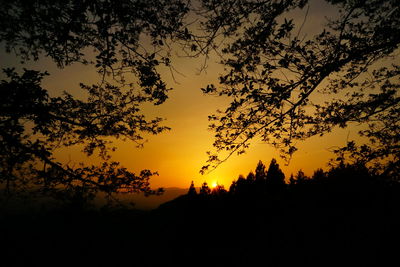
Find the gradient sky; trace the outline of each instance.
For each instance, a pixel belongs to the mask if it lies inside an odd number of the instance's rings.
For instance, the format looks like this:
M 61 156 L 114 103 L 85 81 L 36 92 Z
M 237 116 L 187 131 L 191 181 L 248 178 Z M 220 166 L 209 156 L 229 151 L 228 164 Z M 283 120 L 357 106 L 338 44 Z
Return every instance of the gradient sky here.
M 272 158 L 276 158 L 280 164 L 287 177 L 301 169 L 307 174 L 312 174 L 312 171 L 318 167 L 326 168 L 326 164 L 333 154 L 328 150 L 335 146 L 344 146 L 347 141 L 355 138 L 358 131 L 354 128 L 336 131 L 321 138 L 317 137 L 311 139 L 298 145 L 299 150 L 287 167 L 275 149 L 255 140 L 246 154 L 239 156 L 232 156 L 229 160 L 207 175 L 200 175 L 199 170 L 204 165 L 207 158 L 206 151 L 212 150 L 213 133 L 207 130 L 208 123 L 207 116 L 215 112 L 218 108 L 223 109 L 227 102 L 226 99 L 203 95 L 200 89 L 210 83 L 217 83 L 218 74 L 223 73 L 223 68 L 218 64 L 219 58 L 211 57 L 208 62 L 208 67 L 205 72 L 199 73 L 198 69 L 201 65 L 202 59 L 197 60 L 175 57 L 174 66 L 182 75 L 175 73 L 175 81 L 168 70 L 161 70 L 162 76 L 169 86 L 175 89 L 170 93 L 167 102 L 159 106 L 146 105 L 144 109 L 147 116 L 159 116 L 167 119 L 164 124 L 172 128 L 172 130 L 156 136 L 148 136 L 148 140 L 143 149 L 137 149 L 133 143 L 116 141 L 117 151 L 112 154 L 112 160 L 119 161 L 124 166 L 133 171 L 138 172 L 143 169 L 158 171 L 159 175 L 151 178 L 151 185 L 155 187 L 188 187 L 193 179 L 196 186 L 200 186 L 202 182 L 206 181 L 210 184 L 217 182 L 228 188 L 232 180 L 236 179 L 240 173 L 246 175 L 249 171 L 254 170 L 257 163 L 261 159 L 267 166 Z M 23 67 L 30 69 L 46 70 L 51 74 L 44 79 L 43 87 L 49 90 L 52 96 L 58 95 L 64 90 L 76 95 L 80 95 L 79 82 L 90 84 L 98 82 L 99 77 L 92 66 L 86 66 L 75 64 L 60 70 L 48 59 L 43 59 L 37 62 L 30 62 Z M 333 11 L 321 1 L 314 1 L 310 8 L 306 23 L 303 28 L 304 32 L 311 35 L 320 29 L 321 21 Z M 58 151 L 55 155 L 63 163 L 68 162 L 70 166 L 81 161 L 97 163 L 99 159 L 95 157 L 87 158 L 80 153 L 81 147 L 75 147 L 70 149 Z M 2 48 L 0 55 L 0 67 L 9 67 L 18 66 L 17 70 L 22 69 L 14 55 L 6 54 Z M 305 9 L 293 15 L 299 18 L 304 18 Z

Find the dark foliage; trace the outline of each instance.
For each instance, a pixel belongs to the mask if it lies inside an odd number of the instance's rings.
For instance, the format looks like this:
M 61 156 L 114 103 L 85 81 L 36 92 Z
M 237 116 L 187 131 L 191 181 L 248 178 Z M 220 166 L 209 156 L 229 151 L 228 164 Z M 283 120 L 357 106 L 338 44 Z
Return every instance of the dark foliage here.
M 267 172 L 266 179 L 266 183 L 267 191 L 273 192 L 277 192 L 282 191 L 285 187 L 285 176 L 281 169 L 279 168 L 279 164 L 277 163 L 275 159 L 272 159 Z
M 110 151 L 114 151 L 111 140 L 117 138 L 134 141 L 140 147 L 144 142 L 144 134 L 157 134 L 170 128 L 161 125 L 162 118 L 149 119 L 140 111 L 144 102 L 159 105 L 165 102 L 171 89 L 166 84 L 159 73 L 159 67 L 166 67 L 174 71 L 171 56 L 174 48 L 179 47 L 181 52 L 193 57 L 206 54 L 213 48 L 213 41 L 216 37 L 216 30 L 192 30 L 187 20 L 188 14 L 203 17 L 213 11 L 197 9 L 197 4 L 184 0 L 153 1 L 67 0 L 43 1 L 31 0 L 4 1 L 0 0 L 0 42 L 7 52 L 14 53 L 23 65 L 30 60 L 37 60 L 47 57 L 54 61 L 59 68 L 78 63 L 92 66 L 99 74 L 99 83 L 92 85 L 79 85 L 88 97 L 84 100 L 67 92 L 58 97 L 49 97 L 47 90 L 40 85 L 45 73 L 27 70 L 19 74 L 9 69 L 5 70 L 6 78 L 1 83 L 0 137 L 1 147 L 1 172 L 0 183 L 4 185 L 8 196 L 26 192 L 45 193 L 65 199 L 71 194 L 73 199 L 90 200 L 99 192 L 106 193 L 110 198 L 112 193 L 141 191 L 147 194 L 161 193 L 149 188 L 148 179 L 155 173 L 145 169 L 137 176 L 115 162 L 108 162 Z M 55 150 L 83 144 L 83 152 L 89 156 L 96 152 L 107 162 L 99 166 L 91 166 L 82 163 L 79 167 L 63 165 L 53 157 Z
M 314 37 L 302 38 L 301 31 L 287 15 L 293 10 L 307 6 L 308 0 L 259 1 L 203 0 L 194 5 L 187 1 L 109 1 L 87 0 L 53 1 L 0 1 L 0 41 L 23 61 L 48 56 L 61 67 L 76 63 L 91 64 L 100 73 L 100 83 L 90 86 L 80 85 L 89 97 L 83 101 L 67 93 L 52 98 L 40 84 L 46 73 L 28 70 L 19 74 L 11 69 L 5 70 L 5 77 L 0 84 L 0 168 L 1 197 L 7 200 L 14 194 L 34 193 L 57 198 L 69 204 L 67 208 L 41 211 L 25 209 L 20 214 L 16 209 L 0 207 L 1 240 L 4 245 L 0 264 L 6 266 L 56 265 L 119 266 L 261 266 L 344 266 L 386 266 L 398 262 L 396 243 L 400 237 L 398 212 L 400 203 L 399 170 L 399 66 L 395 64 L 384 66 L 374 65 L 398 53 L 400 11 L 397 0 L 327 1 L 340 10 L 339 17 L 331 19 Z M 160 118 L 148 119 L 139 111 L 142 103 L 162 104 L 167 98 L 169 89 L 156 70 L 160 66 L 171 67 L 169 42 L 179 44 L 188 55 L 195 56 L 221 48 L 227 72 L 220 77 L 221 87 L 207 86 L 203 92 L 232 98 L 231 105 L 222 113 L 210 116 L 211 127 L 216 133 L 215 146 L 218 152 L 243 153 L 252 139 L 257 137 L 281 149 L 290 158 L 296 149 L 293 143 L 355 122 L 367 125 L 360 133 L 370 141 L 361 147 L 354 142 L 336 150 L 338 164 L 326 173 L 319 168 L 311 178 L 300 171 L 286 185 L 284 175 L 274 159 L 268 168 L 260 161 L 254 173 L 239 177 L 227 191 L 221 185 L 211 190 L 205 182 L 197 195 L 193 182 L 188 193 L 148 213 L 130 210 L 105 208 L 101 210 L 83 209 L 100 191 L 112 199 L 115 192 L 133 192 L 158 193 L 149 187 L 149 179 L 154 173 L 145 169 L 138 176 L 108 158 L 111 147 L 107 138 L 124 138 L 142 144 L 144 133 L 157 134 L 165 130 Z M 105 162 L 98 166 L 83 165 L 73 166 L 63 165 L 54 158 L 54 149 L 82 145 L 86 154 L 99 153 Z M 195 35 L 183 22 L 189 11 L 200 17 L 200 35 Z M 319 92 L 337 96 L 324 103 L 313 103 L 311 97 Z M 215 167 L 224 160 L 211 153 L 208 167 Z
M 313 136 L 326 134 L 339 127 L 344 128 L 350 125 L 364 125 L 359 134 L 369 140 L 362 145 L 350 141 L 347 147 L 334 151 L 356 163 L 367 163 L 376 170 L 390 172 L 393 177 L 399 173 L 399 79 L 400 69 L 397 63 L 400 40 L 400 13 L 397 0 L 339 1 L 326 1 L 338 13 L 327 20 L 313 37 L 302 32 L 303 25 L 307 20 L 306 6 L 317 3 L 305 0 L 268 1 L 207 1 L 210 9 L 217 9 L 208 22 L 210 28 L 222 26 L 220 30 L 229 38 L 222 51 L 224 55 L 223 64 L 227 67 L 225 73 L 221 75 L 219 80 L 220 86 L 210 85 L 202 90 L 207 94 L 229 97 L 231 101 L 227 108 L 209 117 L 211 130 L 215 132 L 215 153 L 209 153 L 209 160 L 202 172 L 217 166 L 235 153 L 240 154 L 245 152 L 253 139 L 257 138 L 280 149 L 284 158 L 288 160 L 297 149 L 295 143 Z M 302 20 L 295 21 L 291 14 L 296 9 L 303 9 L 306 17 Z
M 204 196 L 210 195 L 211 194 L 211 190 L 208 185 L 207 182 L 204 182 L 201 187 L 200 190 L 199 195 Z
M 341 265 L 366 266 L 387 265 L 396 260 L 396 245 L 392 244 L 400 235 L 397 225 L 400 221 L 398 210 L 400 203 L 400 186 L 389 177 L 372 173 L 365 166 L 359 165 L 342 164 L 325 172 L 319 169 L 309 178 L 300 170 L 292 179 L 291 183 L 285 187 L 277 187 L 275 191 L 267 190 L 261 195 L 256 187 L 251 187 L 256 181 L 240 176 L 231 186 L 228 194 L 218 194 L 212 193 L 206 197 L 188 198 L 184 196 L 160 206 L 154 213 L 174 220 L 170 225 L 171 232 L 167 235 L 179 243 L 164 254 L 182 255 L 174 252 L 183 248 L 185 261 L 171 259 L 172 264 L 181 264 L 205 251 L 207 255 L 199 258 L 196 266 L 257 266 L 262 265 L 285 266 L 299 265 L 318 266 L 336 266 Z M 185 235 L 193 229 L 203 229 L 209 225 L 208 238 L 200 237 L 189 242 Z M 278 171 L 272 167 L 272 172 L 280 176 Z M 256 168 L 261 169 L 260 162 Z M 271 165 L 276 166 L 274 159 Z
M 228 193 L 227 189 L 226 191 L 223 185 L 218 185 L 214 187 L 211 192 L 211 195 L 217 196 L 218 197 L 226 195 Z
M 168 40 L 175 39 L 185 39 L 183 19 L 188 11 L 188 7 L 186 1 L 102 1 L 94 0 L 86 1 L 82 0 L 30 1 L 1 1 L 0 22 L 0 41 L 4 42 L 8 51 L 16 53 L 23 62 L 30 59 L 36 60 L 44 56 L 50 57 L 61 67 L 78 62 L 86 64 L 92 64 L 103 76 L 110 74 L 122 84 L 126 82 L 126 76 L 139 78 L 143 96 L 150 101 L 161 103 L 166 100 L 168 90 L 158 74 L 156 67 L 161 64 L 169 66 L 170 61 L 166 49 Z
M 343 164 L 326 172 L 319 170 L 310 178 L 300 172 L 292 178 L 296 180 L 279 193 L 258 194 L 253 192 L 245 195 L 235 191 L 226 192 L 221 188 L 206 195 L 184 195 L 150 212 L 142 212 L 131 210 L 104 209 L 100 211 L 57 210 L 44 212 L 26 211 L 20 214 L 14 210 L 1 211 L 0 222 L 3 229 L 2 240 L 7 245 L 3 250 L 2 263 L 6 266 L 20 266 L 36 264 L 43 266 L 53 266 L 57 264 L 73 265 L 78 263 L 87 265 L 140 266 L 194 266 L 258 266 L 262 265 L 283 266 L 340 266 L 344 265 L 361 266 L 389 266 L 398 261 L 396 241 L 400 238 L 399 223 L 400 186 L 389 177 L 372 174 L 364 166 Z M 248 179 L 241 176 L 238 181 Z
M 5 46 L 7 52 L 12 52 L 24 63 L 29 60 L 37 60 L 47 56 L 61 68 L 76 63 L 91 64 L 100 74 L 99 84 L 91 85 L 80 85 L 87 98 L 83 100 L 66 92 L 61 97 L 49 97 L 47 90 L 41 87 L 41 81 L 46 74 L 26 69 L 21 75 L 10 69 L 4 70 L 6 78 L 0 84 L 0 125 L 1 187 L 5 186 L 6 198 L 27 192 L 35 194 L 42 193 L 67 201 L 85 203 L 93 199 L 98 192 L 105 193 L 111 200 L 114 192 L 144 192 L 148 194 L 161 193 L 150 189 L 148 180 L 155 173 L 145 169 L 137 176 L 115 162 L 109 162 L 109 152 L 116 150 L 111 144 L 111 138 L 129 139 L 141 147 L 144 143 L 143 134 L 157 134 L 170 128 L 160 125 L 162 118 L 147 119 L 141 111 L 141 104 L 146 103 L 162 104 L 167 98 L 168 88 L 156 69 L 161 65 L 171 67 L 169 42 L 178 42 L 190 39 L 190 34 L 182 22 L 188 11 L 188 3 L 184 1 L 84 1 L 80 0 L 62 1 L 0 1 L 0 43 Z M 53 157 L 55 150 L 83 144 L 83 152 L 89 156 L 96 152 L 106 161 L 96 167 L 81 163 L 79 167 L 63 165 Z
M 79 144 L 84 145 L 84 151 L 88 156 L 97 151 L 105 160 L 114 148 L 109 144 L 110 137 L 128 139 L 143 145 L 143 133 L 157 134 L 169 128 L 161 125 L 161 118 L 147 119 L 141 112 L 142 103 L 162 104 L 168 97 L 169 89 L 157 71 L 160 66 L 173 68 L 171 64 L 172 45 L 188 56 L 208 55 L 213 49 L 221 56 L 227 72 L 220 77 L 221 87 L 207 86 L 204 93 L 230 97 L 232 101 L 228 108 L 220 114 L 210 116 L 210 128 L 215 131 L 215 145 L 217 152 L 226 151 L 230 155 L 244 152 L 252 139 L 257 137 L 281 149 L 289 158 L 296 149 L 293 142 L 329 132 L 335 127 L 345 127 L 350 123 L 367 124 L 359 133 L 370 141 L 360 147 L 350 140 L 346 147 L 337 149 L 338 161 L 346 160 L 372 167 L 376 171 L 398 180 L 399 171 L 398 120 L 398 89 L 399 65 L 392 64 L 379 65 L 381 61 L 395 57 L 399 46 L 399 11 L 396 0 L 342 1 L 326 1 L 338 10 L 338 17 L 327 20 L 325 26 L 314 36 L 305 38 L 301 32 L 302 26 L 295 23 L 290 17 L 293 10 L 306 8 L 308 0 L 263 1 L 149 1 L 100 1 L 96 0 L 42 1 L 13 1 L 0 1 L 0 40 L 8 52 L 13 52 L 23 62 L 49 57 L 61 68 L 78 62 L 91 65 L 100 73 L 99 84 L 80 86 L 90 96 L 84 101 L 67 93 L 59 97 L 49 97 L 47 91 L 39 85 L 45 73 L 26 70 L 21 74 L 6 69 L 6 79 L 1 82 L 1 180 L 8 193 L 31 182 L 45 190 L 66 187 L 84 195 L 83 199 L 91 199 L 98 190 L 108 194 L 123 189 L 153 193 L 148 186 L 148 179 L 153 173 L 146 170 L 137 176 L 111 162 L 104 163 L 108 173 L 100 173 L 103 167 L 82 165 L 78 168 L 63 166 L 52 157 L 55 149 Z M 313 103 L 311 97 L 318 93 L 330 94 L 336 97 L 324 103 Z M 210 153 L 209 162 L 201 171 L 219 165 L 222 161 L 217 154 Z M 256 173 L 255 181 L 268 187 L 278 186 L 278 181 L 261 181 Z
M 252 197 L 273 194 L 279 194 L 285 189 L 286 185 L 285 181 L 285 177 L 283 173 L 275 159 L 272 159 L 267 171 L 265 166 L 260 160 L 258 163 L 255 170 L 255 175 L 251 171 L 245 179 L 241 174 L 236 181 L 233 181 L 228 192 L 233 195 L 241 195 L 247 197 L 254 196 Z
M 187 196 L 193 196 L 197 195 L 197 192 L 195 187 L 193 181 L 192 181 L 187 194 L 189 195 Z
M 0 183 L 5 185 L 5 199 L 16 194 L 29 193 L 33 196 L 52 196 L 66 203 L 70 202 L 84 204 L 93 199 L 98 192 L 106 193 L 108 197 L 112 199 L 112 193 L 123 192 L 143 192 L 147 194 L 153 194 L 158 192 L 150 189 L 148 179 L 156 173 L 144 169 L 138 176 L 116 163 L 108 161 L 108 152 L 114 149 L 108 147 L 107 137 L 118 137 L 138 142 L 142 139 L 140 132 L 146 132 L 156 134 L 165 129 L 157 125 L 159 120 L 146 121 L 143 115 L 137 114 L 136 100 L 135 96 L 128 93 L 121 92 L 118 87 L 108 85 L 104 88 L 82 86 L 89 95 L 87 101 L 78 100 L 66 93 L 61 97 L 50 97 L 45 89 L 41 88 L 41 81 L 45 73 L 26 70 L 21 76 L 10 69 L 4 71 L 8 79 L 0 81 L 0 117 L 0 150 L 1 158 Z M 61 147 L 67 147 L 78 144 L 84 145 L 84 152 L 88 155 L 92 155 L 97 148 L 99 155 L 106 161 L 98 166 L 90 166 L 82 164 L 78 167 L 64 166 L 53 157 L 54 150 Z

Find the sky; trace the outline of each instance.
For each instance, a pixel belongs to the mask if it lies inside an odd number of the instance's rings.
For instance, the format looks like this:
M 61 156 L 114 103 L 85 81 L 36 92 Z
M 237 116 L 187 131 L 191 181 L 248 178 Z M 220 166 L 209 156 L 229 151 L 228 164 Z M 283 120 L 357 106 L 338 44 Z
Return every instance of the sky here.
M 135 172 L 145 169 L 156 171 L 160 174 L 151 178 L 151 187 L 189 187 L 192 180 L 198 187 L 204 182 L 223 185 L 228 189 L 231 182 L 241 174 L 245 175 L 254 169 L 259 160 L 263 161 L 267 166 L 272 158 L 276 158 L 287 178 L 301 169 L 310 176 L 316 168 L 327 168 L 327 164 L 330 158 L 334 156 L 330 151 L 334 146 L 344 146 L 348 140 L 354 139 L 358 133 L 354 127 L 335 131 L 322 137 L 315 137 L 298 144 L 299 151 L 295 153 L 287 167 L 276 150 L 268 145 L 255 140 L 245 154 L 238 156 L 234 155 L 227 161 L 211 172 L 203 176 L 198 172 L 207 160 L 206 151 L 212 150 L 213 133 L 208 130 L 208 117 L 218 109 L 224 109 L 227 103 L 227 99 L 204 95 L 200 89 L 211 83 L 217 84 L 219 74 L 223 72 L 222 66 L 218 64 L 219 58 L 210 56 L 207 69 L 199 74 L 199 69 L 202 63 L 202 59 L 191 59 L 175 56 L 173 61 L 176 71 L 173 78 L 168 69 L 161 69 L 160 72 L 167 85 L 175 89 L 169 93 L 169 99 L 163 104 L 158 106 L 146 105 L 143 110 L 149 117 L 156 116 L 166 118 L 165 125 L 171 127 L 170 131 L 154 136 L 148 136 L 148 141 L 143 148 L 138 149 L 132 142 L 115 141 L 117 151 L 112 154 L 112 160 L 119 161 L 122 165 Z M 100 78 L 93 67 L 74 64 L 63 69 L 58 69 L 50 59 L 43 58 L 36 62 L 28 62 L 24 67 L 29 69 L 46 70 L 51 74 L 43 80 L 43 87 L 49 90 L 51 96 L 59 95 L 65 90 L 75 95 L 80 95 L 79 83 L 93 84 Z M 324 17 L 330 15 L 331 10 L 320 1 L 314 1 L 310 8 L 306 23 L 303 30 L 307 35 L 318 29 L 315 25 L 320 25 Z M 71 166 L 81 161 L 95 163 L 100 161 L 95 155 L 88 159 L 80 152 L 81 146 L 57 151 L 55 155 L 58 160 Z M 17 70 L 23 68 L 12 54 L 6 54 L 2 48 L 0 55 L 0 64 L 1 68 L 17 66 Z M 293 15 L 299 18 L 304 18 L 305 9 Z

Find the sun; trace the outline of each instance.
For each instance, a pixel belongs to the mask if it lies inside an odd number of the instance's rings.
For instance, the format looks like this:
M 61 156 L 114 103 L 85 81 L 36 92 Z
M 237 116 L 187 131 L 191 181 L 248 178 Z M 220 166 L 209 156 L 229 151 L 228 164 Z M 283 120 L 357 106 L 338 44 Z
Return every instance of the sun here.
M 211 183 L 211 188 L 216 188 L 218 185 L 219 184 L 215 181 Z

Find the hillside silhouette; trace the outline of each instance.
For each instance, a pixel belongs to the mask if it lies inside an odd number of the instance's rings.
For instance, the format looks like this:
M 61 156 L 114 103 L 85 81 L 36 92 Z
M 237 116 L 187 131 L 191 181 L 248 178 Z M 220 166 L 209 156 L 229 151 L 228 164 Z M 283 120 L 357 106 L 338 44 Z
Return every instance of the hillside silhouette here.
M 363 166 L 341 164 L 327 171 L 319 169 L 309 178 L 301 171 L 286 180 L 276 161 L 272 160 L 268 168 L 260 161 L 254 171 L 246 176 L 239 176 L 227 190 L 222 185 L 211 190 L 205 182 L 199 189 L 192 183 L 187 193 L 161 205 L 152 211 L 136 210 L 125 208 L 113 208 L 77 210 L 64 208 L 40 212 L 2 213 L 1 218 L 2 227 L 8 231 L 2 231 L 2 239 L 7 245 L 3 252 L 3 260 L 10 262 L 6 266 L 27 266 L 37 262 L 46 267 L 61 261 L 66 265 L 70 264 L 126 266 L 313 266 L 390 266 L 398 260 L 396 241 L 400 238 L 399 224 L 400 184 L 386 176 L 372 173 Z
M 293 0 L 218 0 L 133 1 L 129 0 L 51 0 L 0 0 L 0 51 L 9 55 L 0 64 L 0 237 L 2 244 L 0 266 L 272 266 L 399 266 L 400 145 L 400 64 L 400 9 L 398 0 L 327 0 L 323 1 Z M 260 161 L 247 176 L 241 175 L 228 187 L 191 184 L 183 195 L 152 187 L 150 181 L 160 170 L 136 169 L 145 166 L 163 166 L 179 175 L 180 168 L 186 169 L 198 159 L 185 152 L 211 141 L 202 132 L 203 111 L 207 111 L 208 128 L 212 133 L 212 146 L 200 171 L 203 174 L 215 169 L 235 155 L 242 155 L 259 142 L 275 147 L 287 164 L 304 141 L 345 130 L 357 134 L 340 147 L 331 147 L 336 158 L 330 170 L 317 169 L 311 177 L 300 171 L 286 178 L 275 158 L 267 165 Z M 121 146 L 142 148 L 150 137 L 170 131 L 175 125 L 181 129 L 153 147 L 149 153 L 123 155 L 125 165 L 115 153 Z M 150 196 L 146 208 L 155 207 L 155 199 L 167 202 L 152 210 L 140 209 L 142 197 Z M 137 206 L 133 208 L 124 194 L 137 194 Z M 211 75 L 200 77 L 180 72 L 193 68 L 198 75 L 209 71 Z M 210 97 L 218 97 L 218 102 L 200 100 L 199 91 Z M 187 78 L 188 82 L 179 86 L 174 74 Z M 305 144 L 305 149 L 316 157 L 316 146 Z M 76 149 L 80 151 L 68 162 L 65 156 Z M 167 107 L 163 104 L 171 97 L 180 100 Z M 179 161 L 188 166 L 176 166 Z

